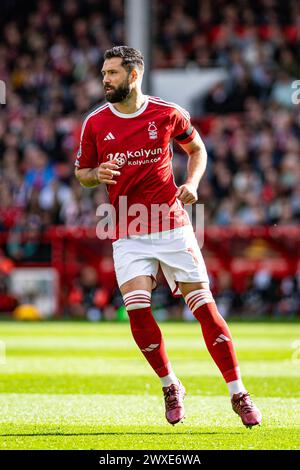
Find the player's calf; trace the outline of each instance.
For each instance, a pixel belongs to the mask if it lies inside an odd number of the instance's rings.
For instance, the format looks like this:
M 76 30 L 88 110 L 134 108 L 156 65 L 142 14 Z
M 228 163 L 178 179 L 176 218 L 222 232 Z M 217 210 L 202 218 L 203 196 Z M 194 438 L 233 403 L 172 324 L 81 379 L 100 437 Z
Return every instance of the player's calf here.
M 231 398 L 232 409 L 240 416 L 244 425 L 250 427 L 261 423 L 262 417 L 260 412 L 257 407 L 253 404 L 248 393 L 245 388 L 241 379 L 240 372 L 231 334 L 227 324 L 218 311 L 214 299 L 209 289 L 198 289 L 188 293 L 185 298 L 187 304 L 201 325 L 204 339 L 208 350 L 223 376 L 227 384 Z
M 210 289 L 199 289 L 193 291 L 186 295 L 185 300 L 195 317 L 199 322 L 201 326 L 204 339 L 208 350 L 223 376 L 227 384 L 234 382 L 235 386 L 240 385 L 241 389 L 234 389 L 231 393 L 246 391 L 240 380 L 240 373 L 237 359 L 230 331 L 227 324 L 218 311 Z
M 167 354 L 161 331 L 155 319 L 152 314 L 151 307 L 151 293 L 145 290 L 136 290 L 123 296 L 125 305 L 129 316 L 132 334 L 136 343 L 148 362 L 160 378 L 172 373 L 171 366 Z
M 134 338 L 136 343 L 148 362 L 160 379 L 163 389 L 166 411 L 166 418 L 171 424 L 175 424 L 183 419 L 184 415 L 183 399 L 185 392 L 184 388 L 179 381 L 173 371 L 169 361 L 161 331 L 151 311 L 151 293 L 145 290 L 136 290 L 124 295 L 124 302 L 129 316 L 131 329 Z

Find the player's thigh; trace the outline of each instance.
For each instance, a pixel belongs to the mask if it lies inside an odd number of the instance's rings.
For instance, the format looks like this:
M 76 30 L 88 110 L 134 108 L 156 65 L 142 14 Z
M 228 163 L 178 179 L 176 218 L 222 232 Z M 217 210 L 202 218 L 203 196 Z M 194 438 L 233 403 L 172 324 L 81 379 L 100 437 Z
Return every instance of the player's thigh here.
M 152 290 L 153 280 L 151 276 L 143 275 L 139 275 L 141 276 L 136 276 L 135 278 L 131 279 L 120 286 L 120 290 L 122 294 L 123 295 L 124 295 L 133 291 L 138 290 L 145 290 L 150 292 L 151 294 Z
M 178 282 L 178 286 L 183 296 L 184 297 L 190 293 L 196 290 L 203 289 L 210 290 L 208 282 Z
M 156 283 L 155 279 L 158 270 L 159 264 L 157 259 L 153 258 L 153 252 L 151 240 L 136 239 L 132 239 L 121 239 L 113 244 L 113 251 L 114 265 L 118 284 L 121 291 L 122 295 L 126 294 L 135 290 L 146 290 L 151 292 Z
M 159 252 L 159 259 L 161 267 L 172 292 L 175 296 L 181 293 L 184 296 L 193 291 L 200 289 L 209 289 L 209 280 L 204 260 L 196 239 L 192 226 L 184 226 L 173 231 L 173 238 L 169 240 L 166 245 L 161 244 Z

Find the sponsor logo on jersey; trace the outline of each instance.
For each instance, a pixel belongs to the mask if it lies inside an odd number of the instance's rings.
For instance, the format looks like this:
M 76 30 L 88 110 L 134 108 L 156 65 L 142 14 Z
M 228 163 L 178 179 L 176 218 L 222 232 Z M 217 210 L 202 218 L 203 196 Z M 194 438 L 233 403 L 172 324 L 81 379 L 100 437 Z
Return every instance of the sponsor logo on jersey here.
M 159 155 L 163 153 L 162 149 L 160 146 L 159 148 L 151 149 L 142 149 L 134 151 L 130 151 L 128 150 L 125 152 L 109 153 L 106 157 L 109 161 L 116 160 L 119 167 L 120 167 L 124 166 L 127 161 L 130 165 L 130 159 L 135 158 L 146 157 L 146 158 Z M 152 161 L 148 161 L 149 164 Z M 144 161 L 147 163 L 147 160 Z

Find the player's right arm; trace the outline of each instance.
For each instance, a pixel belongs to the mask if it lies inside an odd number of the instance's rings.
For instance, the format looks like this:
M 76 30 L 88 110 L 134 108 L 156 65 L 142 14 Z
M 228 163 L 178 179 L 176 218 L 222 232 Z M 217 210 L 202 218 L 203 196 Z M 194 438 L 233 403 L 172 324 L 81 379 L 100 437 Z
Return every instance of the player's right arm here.
M 75 168 L 75 175 L 78 180 L 82 186 L 89 188 L 95 187 L 102 183 L 113 185 L 118 182 L 112 178 L 121 174 L 118 170 L 118 166 L 116 165 L 114 159 L 110 162 L 102 163 L 98 167 L 94 168 Z
M 115 160 L 104 162 L 99 165 L 97 151 L 95 131 L 93 127 L 92 114 L 86 118 L 83 124 L 81 133 L 79 150 L 75 164 L 75 175 L 82 186 L 89 188 L 95 187 L 102 183 L 109 185 L 114 185 L 117 183 L 113 178 L 120 175 Z

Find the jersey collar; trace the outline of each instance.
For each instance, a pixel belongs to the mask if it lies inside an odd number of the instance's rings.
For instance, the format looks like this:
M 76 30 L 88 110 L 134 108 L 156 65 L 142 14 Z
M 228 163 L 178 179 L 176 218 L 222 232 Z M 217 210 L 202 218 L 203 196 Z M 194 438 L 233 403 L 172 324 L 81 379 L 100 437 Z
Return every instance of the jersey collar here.
M 128 119 L 136 117 L 143 113 L 146 109 L 148 105 L 148 102 L 149 98 L 147 95 L 145 101 L 143 105 L 139 110 L 134 113 L 129 114 L 118 112 L 115 108 L 112 104 L 113 103 L 108 103 L 108 105 L 112 113 L 119 117 L 126 119 Z

